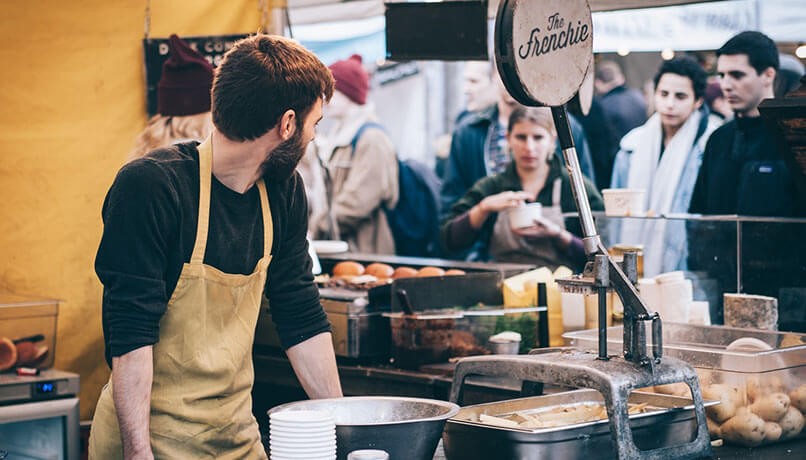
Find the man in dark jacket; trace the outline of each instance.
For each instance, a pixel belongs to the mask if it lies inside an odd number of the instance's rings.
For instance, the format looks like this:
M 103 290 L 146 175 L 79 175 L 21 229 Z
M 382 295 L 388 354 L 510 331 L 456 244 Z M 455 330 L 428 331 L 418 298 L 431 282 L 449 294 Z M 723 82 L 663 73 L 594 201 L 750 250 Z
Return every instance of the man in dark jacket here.
M 594 97 L 587 115 L 582 114 L 581 110 L 575 110 L 569 107 L 571 114 L 577 118 L 582 126 L 589 145 L 596 181 L 597 189 L 602 190 L 610 187 L 613 166 L 618 149 L 619 141 L 606 116 L 598 97 Z
M 628 132 L 638 126 L 642 125 L 647 119 L 647 105 L 643 96 L 640 92 L 625 85 L 626 80 L 620 67 L 615 61 L 603 61 L 596 66 L 594 85 L 605 116 L 615 136 L 617 143 Z
M 774 42 L 766 35 L 753 31 L 747 31 L 734 36 L 717 51 L 717 68 L 723 92 L 736 117 L 713 132 L 706 146 L 701 167 L 690 206 L 690 213 L 788 217 L 803 215 L 803 203 L 799 203 L 792 176 L 782 157 L 782 150 L 774 135 L 762 122 L 758 108 L 762 100 L 773 97 L 773 86 L 779 62 L 778 50 Z M 789 301 L 794 291 L 802 292 L 806 271 L 801 259 L 806 251 L 800 231 L 802 227 L 796 224 L 758 222 L 743 222 L 739 235 L 732 223 L 691 221 L 689 225 L 689 265 L 692 269 L 707 272 L 709 277 L 718 279 L 722 292 L 743 292 L 779 297 L 779 327 L 784 330 L 802 330 L 804 322 L 802 303 Z M 722 310 L 718 308 L 711 315 L 716 324 L 721 322 Z M 737 260 L 740 256 L 741 276 L 737 283 Z M 741 254 L 736 253 L 736 239 L 741 238 Z
M 753 31 L 747 31 L 734 36 L 717 51 L 717 67 L 722 90 L 736 117 L 715 131 L 709 140 L 704 153 L 703 162 L 692 197 L 690 212 L 706 214 L 733 214 L 763 216 L 796 216 L 794 186 L 790 173 L 781 155 L 781 149 L 771 131 L 763 124 L 758 107 L 763 99 L 774 98 L 773 85 L 779 64 L 779 58 L 776 44 L 766 35 Z

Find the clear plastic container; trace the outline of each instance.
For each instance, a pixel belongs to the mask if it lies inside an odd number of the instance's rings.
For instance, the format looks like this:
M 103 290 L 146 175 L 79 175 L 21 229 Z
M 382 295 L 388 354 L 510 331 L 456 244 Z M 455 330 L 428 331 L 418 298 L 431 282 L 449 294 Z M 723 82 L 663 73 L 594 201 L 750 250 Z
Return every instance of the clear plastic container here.
M 0 337 L 6 337 L 16 344 L 18 355 L 18 364 L 42 369 L 51 368 L 54 361 L 56 341 L 56 332 L 59 300 L 29 298 L 7 293 L 0 293 Z
M 504 309 L 491 307 L 480 308 L 435 310 L 419 312 L 415 315 L 406 315 L 400 312 L 382 314 L 389 318 L 392 338 L 392 354 L 396 365 L 401 368 L 414 369 L 425 364 L 446 362 L 451 358 L 485 354 L 489 354 L 488 343 L 489 337 L 502 331 L 512 331 L 520 333 L 522 338 L 520 351 L 524 353 L 536 346 L 539 307 L 515 308 Z
M 804 415 L 806 411 L 806 334 L 664 322 L 663 327 L 663 355 L 677 357 L 693 366 L 698 373 L 704 398 L 720 400 L 720 404 L 707 409 L 709 428 L 713 438 L 722 438 L 728 444 L 754 446 L 806 436 L 804 432 Z M 586 330 L 566 333 L 563 337 L 573 346 L 583 350 L 598 350 L 597 330 Z M 623 331 L 621 326 L 607 329 L 608 353 L 622 354 Z M 653 388 L 658 392 L 689 397 L 688 389 L 683 383 Z

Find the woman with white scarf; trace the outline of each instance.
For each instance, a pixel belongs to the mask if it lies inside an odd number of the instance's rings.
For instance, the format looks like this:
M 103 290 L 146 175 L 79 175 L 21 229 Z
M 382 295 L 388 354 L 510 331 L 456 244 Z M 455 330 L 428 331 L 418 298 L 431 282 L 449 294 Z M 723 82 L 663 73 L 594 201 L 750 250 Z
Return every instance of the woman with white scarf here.
M 663 62 L 654 79 L 655 87 L 654 100 L 656 111 L 647 122 L 626 134 L 620 142 L 620 149 L 616 156 L 611 184 L 612 188 L 642 189 L 646 190 L 644 208 L 652 215 L 660 217 L 687 212 L 700 167 L 706 143 L 711 134 L 721 123 L 718 117 L 711 115 L 703 103 L 707 74 L 695 60 L 689 57 L 682 57 Z M 613 243 L 644 246 L 644 276 L 652 276 L 669 271 L 685 269 L 687 256 L 685 220 L 647 219 L 620 219 L 609 225 Z

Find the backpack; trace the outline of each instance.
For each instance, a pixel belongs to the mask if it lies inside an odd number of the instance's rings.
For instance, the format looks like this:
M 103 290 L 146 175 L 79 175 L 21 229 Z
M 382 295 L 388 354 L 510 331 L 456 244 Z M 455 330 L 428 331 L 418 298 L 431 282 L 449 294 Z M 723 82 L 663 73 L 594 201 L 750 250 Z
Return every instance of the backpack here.
M 393 236 L 397 255 L 417 257 L 434 257 L 438 255 L 439 245 L 439 193 L 441 186 L 440 180 L 430 168 L 417 160 L 402 160 L 398 156 L 399 199 L 394 209 L 383 208 Z M 386 131 L 380 124 L 369 122 L 360 127 L 350 144 L 353 153 L 360 137 L 366 129 L 374 128 Z

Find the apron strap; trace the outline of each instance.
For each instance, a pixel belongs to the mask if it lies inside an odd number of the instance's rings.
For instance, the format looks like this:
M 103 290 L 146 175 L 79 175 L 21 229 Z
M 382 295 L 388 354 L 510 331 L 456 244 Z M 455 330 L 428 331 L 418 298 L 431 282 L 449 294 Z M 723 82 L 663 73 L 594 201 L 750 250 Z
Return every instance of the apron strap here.
M 552 206 L 561 206 L 561 195 L 562 183 L 561 178 L 557 177 L 553 183 L 552 196 Z
M 211 137 L 209 137 L 198 146 L 200 179 L 199 212 L 195 244 L 190 261 L 191 264 L 202 264 L 206 248 L 209 226 L 210 199 L 211 191 L 212 165 L 212 150 Z M 260 198 L 264 231 L 264 257 L 270 254 L 273 241 L 273 227 L 272 218 L 265 183 L 262 179 L 257 182 Z
M 209 136 L 198 146 L 199 158 L 199 172 L 200 176 L 199 187 L 199 202 L 198 221 L 196 235 L 196 239 L 192 255 L 190 261 L 191 264 L 203 264 L 207 240 L 209 225 L 210 199 L 211 191 L 212 163 L 212 146 L 211 136 Z
M 273 221 L 264 179 L 262 179 L 257 182 L 260 198 L 262 212 L 264 233 L 264 252 L 263 257 L 270 255 L 273 242 Z

